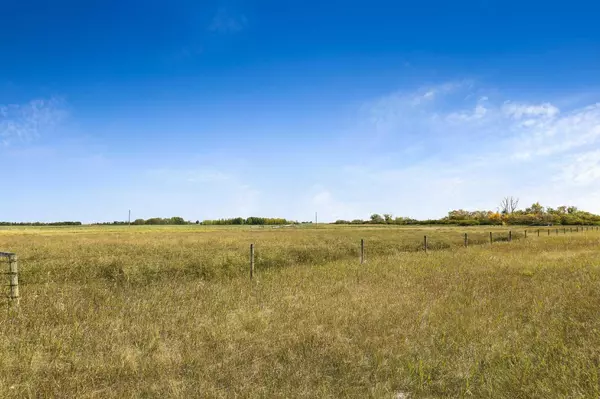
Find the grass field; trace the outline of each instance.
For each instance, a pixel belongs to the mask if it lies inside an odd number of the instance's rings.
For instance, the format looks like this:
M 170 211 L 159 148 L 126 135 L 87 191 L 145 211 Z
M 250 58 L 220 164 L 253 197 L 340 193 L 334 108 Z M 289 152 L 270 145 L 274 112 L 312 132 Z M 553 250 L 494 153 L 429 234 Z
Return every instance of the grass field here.
M 514 242 L 506 242 L 507 228 L 415 228 L 334 226 L 270 229 L 271 228 L 141 227 L 11 228 L 0 229 L 0 251 L 11 251 L 20 255 L 21 310 L 0 312 L 0 397 L 400 397 L 488 397 L 501 398 L 600 397 L 600 232 L 590 231 L 547 236 L 545 229 L 539 238 L 533 228 L 525 241 L 522 228 L 513 228 Z M 248 279 L 248 244 L 256 243 L 256 279 Z M 358 261 L 361 237 L 366 241 L 367 263 L 361 266 Z M 421 251 L 424 234 L 429 236 L 430 252 Z M 469 232 L 471 247 L 463 248 L 464 233 Z M 489 246 L 489 230 L 499 241 Z

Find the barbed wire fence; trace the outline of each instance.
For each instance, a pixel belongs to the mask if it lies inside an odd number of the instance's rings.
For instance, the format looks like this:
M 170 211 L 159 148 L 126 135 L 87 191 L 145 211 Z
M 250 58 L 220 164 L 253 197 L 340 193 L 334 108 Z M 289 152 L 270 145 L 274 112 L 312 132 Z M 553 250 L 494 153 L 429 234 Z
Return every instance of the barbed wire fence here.
M 525 229 L 522 236 L 514 236 L 512 229 L 504 234 L 489 232 L 489 239 L 485 240 L 477 239 L 473 240 L 469 237 L 469 233 L 463 233 L 462 247 L 466 248 L 472 246 L 493 245 L 497 243 L 506 242 L 511 243 L 513 239 L 528 238 L 528 233 L 533 232 L 538 237 L 556 235 L 565 234 L 574 232 L 577 233 L 587 231 L 600 231 L 600 226 L 578 226 L 574 228 L 573 227 L 534 229 Z M 19 280 L 19 262 L 25 262 L 34 260 L 39 261 L 44 259 L 28 258 L 19 259 L 16 253 L 9 252 L 0 252 L 0 263 L 5 260 L 8 265 L 8 271 L 2 274 L 8 275 L 8 302 L 10 307 L 18 308 L 20 303 Z M 256 274 L 256 262 L 255 255 L 256 243 L 250 244 L 249 269 L 250 280 L 254 278 Z M 450 249 L 453 247 L 448 247 L 436 248 L 431 246 L 430 236 L 424 234 L 422 245 L 416 251 L 421 251 L 427 253 L 432 250 L 439 250 Z M 361 265 L 367 263 L 367 240 L 363 238 L 359 244 L 359 262 Z M 95 259 L 110 256 L 110 254 L 102 253 L 97 254 L 79 255 L 76 258 Z M 404 252 L 415 252 L 415 250 L 405 250 Z M 57 261 L 57 257 L 53 256 L 52 259 Z M 63 259 L 73 259 L 66 257 Z M 121 255 L 115 255 L 116 258 Z

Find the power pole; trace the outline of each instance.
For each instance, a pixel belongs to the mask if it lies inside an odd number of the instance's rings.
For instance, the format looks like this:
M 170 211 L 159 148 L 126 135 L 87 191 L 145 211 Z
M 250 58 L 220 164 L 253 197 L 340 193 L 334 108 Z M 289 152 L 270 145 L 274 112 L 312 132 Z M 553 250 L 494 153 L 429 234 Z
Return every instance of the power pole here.
M 129 210 L 128 221 L 128 225 L 131 226 L 131 210 Z
M 318 225 L 318 214 L 319 213 L 315 212 L 315 225 Z

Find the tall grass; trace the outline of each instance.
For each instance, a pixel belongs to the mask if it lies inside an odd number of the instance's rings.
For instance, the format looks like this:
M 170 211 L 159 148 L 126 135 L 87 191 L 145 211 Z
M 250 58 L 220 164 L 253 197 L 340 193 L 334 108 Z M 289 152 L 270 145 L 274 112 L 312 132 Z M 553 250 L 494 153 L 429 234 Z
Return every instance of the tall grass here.
M 0 231 L 0 248 L 17 252 L 21 259 L 22 302 L 20 311 L 0 314 L 0 397 L 12 397 L 394 397 L 401 393 L 414 397 L 598 397 L 600 372 L 600 234 L 593 232 L 536 238 L 461 248 L 464 230 L 487 241 L 486 229 L 302 229 L 294 230 L 198 229 L 184 228 L 54 229 L 13 229 Z M 257 244 L 257 278 L 251 283 L 247 276 L 247 244 Z M 448 243 L 445 250 L 414 253 L 426 233 L 432 242 Z M 367 241 L 367 265 L 358 265 L 359 238 Z

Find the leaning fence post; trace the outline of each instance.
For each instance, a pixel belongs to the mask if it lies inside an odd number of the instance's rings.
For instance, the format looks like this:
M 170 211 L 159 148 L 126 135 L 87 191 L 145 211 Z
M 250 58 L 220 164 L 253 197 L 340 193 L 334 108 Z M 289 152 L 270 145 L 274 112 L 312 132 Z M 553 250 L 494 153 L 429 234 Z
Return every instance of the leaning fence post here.
M 468 235 L 466 232 L 464 235 L 464 244 L 465 248 L 468 247 Z
M 250 244 L 250 279 L 253 279 L 255 262 L 254 255 L 254 244 Z
M 364 239 L 361 239 L 360 260 L 360 264 L 364 264 L 365 259 L 364 244 Z
M 428 250 L 428 242 L 426 234 L 424 237 L 424 251 L 427 252 Z
M 12 303 L 18 306 L 20 302 L 19 290 L 18 273 L 18 260 L 17 255 L 13 254 L 8 255 L 9 263 L 9 271 L 10 285 L 9 283 L 10 291 L 9 298 Z

